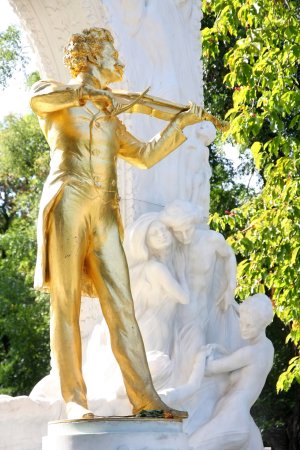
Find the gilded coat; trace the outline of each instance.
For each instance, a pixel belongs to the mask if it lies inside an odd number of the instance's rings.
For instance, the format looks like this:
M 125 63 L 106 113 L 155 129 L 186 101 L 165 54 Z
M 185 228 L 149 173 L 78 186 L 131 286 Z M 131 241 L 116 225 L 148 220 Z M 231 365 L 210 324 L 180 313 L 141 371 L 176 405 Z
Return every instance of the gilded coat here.
M 47 232 L 48 222 L 53 205 L 66 184 L 82 183 L 86 186 L 91 185 L 98 185 L 102 192 L 104 201 L 109 201 L 117 211 L 116 215 L 121 236 L 122 227 L 118 205 L 118 198 L 116 172 L 116 158 L 120 157 L 140 168 L 146 169 L 157 163 L 184 142 L 186 138 L 174 120 L 169 123 L 166 128 L 147 143 L 142 142 L 130 134 L 120 120 L 116 117 L 95 107 L 92 102 L 82 105 L 79 96 L 79 85 L 73 84 L 64 84 L 53 81 L 39 81 L 32 87 L 31 107 L 38 116 L 41 128 L 50 147 L 51 155 L 50 171 L 44 186 L 40 204 L 37 228 L 38 249 L 34 285 L 37 290 L 49 291 L 51 281 L 49 276 L 47 260 Z M 83 269 L 82 278 L 82 294 L 95 297 L 97 296 L 91 281 Z

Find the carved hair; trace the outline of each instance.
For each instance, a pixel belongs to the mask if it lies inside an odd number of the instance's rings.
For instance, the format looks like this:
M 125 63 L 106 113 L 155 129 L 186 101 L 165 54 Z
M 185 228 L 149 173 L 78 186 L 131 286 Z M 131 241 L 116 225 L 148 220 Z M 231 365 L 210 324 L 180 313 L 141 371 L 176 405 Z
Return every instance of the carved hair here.
M 171 203 L 167 205 L 161 213 L 159 219 L 162 222 L 170 228 L 175 229 L 173 230 L 179 229 L 187 224 L 196 224 L 200 222 L 200 219 L 198 211 L 192 204 L 186 201 L 180 200 L 176 200 Z
M 80 34 L 73 34 L 64 50 L 64 64 L 70 71 L 72 77 L 76 77 L 81 72 L 87 72 L 88 62 L 94 62 L 101 56 L 105 42 L 111 42 L 113 45 L 114 40 L 110 32 L 106 29 L 93 27 L 95 28 L 86 29 Z
M 124 242 L 124 246 L 126 253 L 128 264 L 130 268 L 138 264 L 148 261 L 149 257 L 149 248 L 147 247 L 146 240 L 147 233 L 150 226 L 153 222 L 159 220 L 157 212 L 153 212 L 144 214 L 138 218 L 135 222 L 126 229 Z
M 273 319 L 273 311 L 272 304 L 270 298 L 263 294 L 257 294 L 248 297 L 240 306 L 240 311 L 248 315 L 252 315 L 259 320 L 264 327 L 265 327 L 271 323 Z

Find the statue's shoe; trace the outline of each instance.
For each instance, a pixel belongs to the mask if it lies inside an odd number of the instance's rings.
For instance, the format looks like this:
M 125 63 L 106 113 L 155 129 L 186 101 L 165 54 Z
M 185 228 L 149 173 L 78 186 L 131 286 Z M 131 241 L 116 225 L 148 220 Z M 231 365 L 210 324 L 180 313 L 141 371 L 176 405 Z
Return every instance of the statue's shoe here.
M 90 411 L 84 407 L 74 402 L 68 402 L 66 404 L 67 418 L 71 420 L 82 419 L 94 419 L 94 414 Z
M 183 411 L 177 410 L 170 407 L 160 400 L 155 400 L 154 402 L 150 402 L 142 407 L 133 409 L 133 415 L 140 417 L 154 417 L 158 418 L 177 419 L 183 419 L 188 418 L 188 411 Z

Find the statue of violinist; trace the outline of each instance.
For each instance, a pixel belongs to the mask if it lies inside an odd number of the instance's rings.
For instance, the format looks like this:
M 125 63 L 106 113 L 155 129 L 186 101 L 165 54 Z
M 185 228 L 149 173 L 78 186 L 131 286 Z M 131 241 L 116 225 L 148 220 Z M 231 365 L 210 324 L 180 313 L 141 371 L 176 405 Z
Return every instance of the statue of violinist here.
M 68 84 L 51 81 L 39 81 L 32 88 L 31 107 L 38 116 L 41 127 L 51 149 L 51 161 L 50 172 L 43 189 L 38 222 L 38 251 L 35 278 L 35 288 L 51 292 L 51 347 L 58 369 L 63 397 L 69 419 L 94 418 L 93 413 L 88 410 L 85 383 L 82 376 L 81 343 L 79 324 L 81 294 L 99 298 L 103 314 L 110 330 L 112 350 L 121 369 L 127 393 L 135 415 L 144 410 L 161 410 L 164 417 L 182 418 L 187 417 L 186 411 L 177 411 L 164 404 L 154 389 L 148 367 L 141 335 L 135 318 L 130 288 L 127 264 L 122 245 L 122 225 L 119 212 L 116 173 L 116 158 L 120 157 L 142 169 L 150 168 L 187 140 L 182 131 L 184 127 L 201 121 L 202 109 L 194 104 L 186 108 L 167 103 L 156 110 L 156 102 L 161 101 L 145 94 L 140 95 L 115 93 L 108 88 L 108 84 L 122 80 L 124 66 L 119 60 L 111 33 L 106 29 L 94 28 L 73 35 L 65 49 L 64 62 L 71 72 L 72 78 Z M 130 134 L 116 115 L 125 110 L 142 112 L 166 119 L 172 118 L 164 130 L 147 143 L 142 142 Z

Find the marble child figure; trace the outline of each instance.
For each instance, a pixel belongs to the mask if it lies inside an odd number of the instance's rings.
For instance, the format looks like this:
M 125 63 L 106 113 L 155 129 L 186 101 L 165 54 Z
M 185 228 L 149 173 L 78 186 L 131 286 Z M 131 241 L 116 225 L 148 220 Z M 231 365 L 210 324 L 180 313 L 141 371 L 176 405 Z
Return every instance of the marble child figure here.
M 135 318 L 126 261 L 122 245 L 122 226 L 119 212 L 116 173 L 116 158 L 120 157 L 140 168 L 149 168 L 165 157 L 186 140 L 182 129 L 201 120 L 201 109 L 193 104 L 189 110 L 178 114 L 169 123 L 164 130 L 147 143 L 142 142 L 129 133 L 124 125 L 114 114 L 115 99 L 107 84 L 122 80 L 124 68 L 115 49 L 112 34 L 104 29 L 92 28 L 72 36 L 65 50 L 65 63 L 73 76 L 68 84 L 52 81 L 39 81 L 32 88 L 31 107 L 38 116 L 41 127 L 51 149 L 50 172 L 43 189 L 38 222 L 38 251 L 35 281 L 35 288 L 50 291 L 51 301 L 51 347 L 59 373 L 62 395 L 66 405 L 68 418 L 93 418 L 93 413 L 87 409 L 86 387 L 82 374 L 82 362 L 79 317 L 82 294 L 99 297 L 102 311 L 110 331 L 112 349 L 120 367 L 127 393 L 135 414 L 143 410 L 160 410 L 172 417 L 187 417 L 187 412 L 177 411 L 164 404 L 154 389 L 145 354 L 142 338 Z
M 197 430 L 191 438 L 190 443 L 195 450 L 243 450 L 263 450 L 264 448 L 260 433 L 250 414 L 250 409 L 259 396 L 264 385 L 273 363 L 274 350 L 271 341 L 265 336 L 265 327 L 271 323 L 273 316 L 271 300 L 263 294 L 256 294 L 246 299 L 240 306 L 240 328 L 242 338 L 246 341 L 246 345 L 231 353 L 216 358 L 213 350 L 218 350 L 218 346 L 208 345 L 206 349 L 206 361 L 205 375 L 209 377 L 223 374 L 228 376 L 228 381 L 223 394 L 217 403 L 210 419 Z

